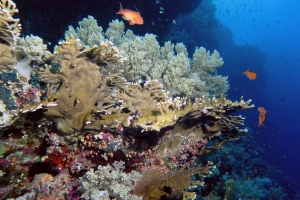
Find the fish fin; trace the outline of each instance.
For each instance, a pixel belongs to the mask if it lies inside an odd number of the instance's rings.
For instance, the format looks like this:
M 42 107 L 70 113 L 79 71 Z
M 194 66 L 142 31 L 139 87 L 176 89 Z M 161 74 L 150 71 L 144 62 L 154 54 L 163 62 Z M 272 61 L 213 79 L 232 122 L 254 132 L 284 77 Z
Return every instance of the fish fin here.
M 122 7 L 122 5 L 119 1 L 120 7 L 119 13 L 118 11 L 116 14 L 123 14 L 123 10 L 124 11 Z
M 140 12 L 135 5 L 133 5 L 136 9 L 139 13 Z
M 249 69 L 248 67 L 247 71 L 241 73 L 243 74 L 247 74 L 248 71 L 249 73 Z
M 258 129 L 261 125 L 262 126 L 266 128 L 266 126 L 262 123 L 258 125 Z

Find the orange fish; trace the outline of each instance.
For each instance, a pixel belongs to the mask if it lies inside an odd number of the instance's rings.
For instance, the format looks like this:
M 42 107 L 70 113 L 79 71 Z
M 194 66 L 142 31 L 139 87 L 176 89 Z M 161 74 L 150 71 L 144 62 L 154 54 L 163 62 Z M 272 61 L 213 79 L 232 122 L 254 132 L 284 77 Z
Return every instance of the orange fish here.
M 254 72 L 250 72 L 249 69 L 245 72 L 243 72 L 244 75 L 245 73 L 247 77 L 251 80 L 256 80 L 257 76 L 258 75 Z
M 117 14 L 121 14 L 123 15 L 122 18 L 128 21 L 130 25 L 138 24 L 141 25 L 144 23 L 143 18 L 141 16 L 139 11 L 134 11 L 127 9 L 123 9 L 121 3 L 120 4 L 120 8 L 119 12 L 115 13 Z M 137 7 L 136 9 L 138 10 Z
M 259 107 L 258 110 L 260 112 L 259 117 L 259 125 L 258 126 L 264 125 L 263 124 L 264 120 L 265 122 L 266 116 L 267 110 L 266 112 L 265 108 L 261 107 Z
M 258 110 L 261 114 L 262 113 L 266 114 L 268 112 L 264 109 L 266 108 L 260 107 L 259 106 Z

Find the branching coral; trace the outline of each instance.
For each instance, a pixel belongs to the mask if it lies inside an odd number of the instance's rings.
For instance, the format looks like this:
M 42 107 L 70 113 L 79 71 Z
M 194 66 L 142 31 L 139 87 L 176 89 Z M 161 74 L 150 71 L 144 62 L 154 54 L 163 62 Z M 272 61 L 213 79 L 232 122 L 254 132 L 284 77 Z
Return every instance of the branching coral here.
M 83 20 L 79 22 L 79 26 L 75 31 L 74 27 L 70 26 L 69 25 L 69 30 L 65 33 L 65 37 L 68 38 L 75 37 L 75 38 L 80 40 L 80 43 L 82 46 L 91 47 L 95 45 L 99 45 L 100 42 L 104 40 L 103 34 L 102 31 L 103 30 L 101 26 L 98 26 L 98 24 L 96 20 L 92 16 L 88 16 L 88 18 L 84 18 Z
M 113 197 L 119 200 L 135 200 L 142 199 L 130 193 L 133 191 L 134 187 L 133 185 L 138 182 L 141 178 L 141 174 L 135 171 L 128 173 L 123 173 L 124 167 L 124 162 L 119 162 L 115 161 L 112 168 L 112 165 L 102 166 L 98 166 L 98 168 L 95 172 L 93 168 L 85 174 L 82 178 L 80 178 L 81 185 L 80 189 L 83 193 L 82 197 L 85 199 L 98 200 L 102 199 L 106 200 L 110 199 L 109 196 Z
M 33 61 L 40 64 L 44 62 L 45 61 L 48 54 L 50 54 L 50 52 L 47 52 L 47 47 L 44 43 L 43 45 L 43 39 L 37 36 L 29 35 L 31 36 L 27 36 L 18 40 L 18 44 L 16 48 L 17 52 L 19 52 L 20 53 L 22 57 L 28 58 Z
M 111 41 L 115 44 L 119 46 L 121 41 L 120 40 L 121 36 L 124 34 L 125 26 L 123 22 L 124 21 L 114 20 L 113 21 L 109 23 L 109 29 L 106 31 L 105 36 Z
M 206 82 L 206 87 L 209 88 L 212 95 L 218 95 L 223 94 L 227 92 L 229 88 L 228 81 L 227 82 L 228 77 L 224 77 L 216 74 L 216 69 L 224 64 L 223 59 L 221 58 L 219 53 L 215 50 L 211 55 L 209 51 L 202 47 L 200 48 L 195 50 L 194 54 L 193 55 L 192 68 L 192 72 L 197 74 L 197 75 L 203 79 L 201 80 Z
M 182 95 L 190 97 L 193 97 L 205 95 L 219 95 L 228 91 L 228 83 L 226 77 L 216 76 L 216 69 L 215 65 L 221 66 L 223 63 L 218 60 L 222 60 L 216 50 L 211 57 L 210 53 L 205 51 L 205 55 L 201 58 L 205 63 L 206 69 L 205 67 L 192 70 L 191 62 L 187 54 L 186 48 L 180 43 L 175 46 L 169 42 L 166 42 L 163 47 L 159 46 L 155 36 L 151 34 L 147 34 L 143 37 L 136 36 L 133 40 L 131 35 L 124 34 L 119 40 L 124 41 L 119 45 L 120 50 L 129 60 L 120 65 L 115 68 L 124 70 L 125 78 L 132 81 L 137 81 L 145 79 L 147 80 L 156 79 L 163 83 L 167 90 L 169 90 L 171 95 Z M 219 89 L 212 89 L 215 85 L 219 87 Z M 209 73 L 211 77 L 205 78 Z M 200 61 L 198 57 L 195 61 Z
M 109 27 L 105 34 L 106 37 L 117 45 L 122 55 L 127 58 L 124 62 L 115 65 L 106 71 L 109 73 L 119 73 L 122 69 L 124 78 L 130 81 L 137 82 L 142 82 L 156 79 L 163 84 L 170 93 L 171 96 L 176 95 L 181 95 L 194 98 L 204 95 L 220 95 L 227 92 L 229 88 L 227 77 L 219 76 L 216 73 L 216 68 L 221 66 L 224 62 L 216 50 L 212 55 L 202 47 L 198 51 L 196 48 L 193 61 L 190 60 L 185 46 L 181 43 L 175 45 L 170 42 L 166 42 L 164 46 L 160 47 L 155 35 L 151 34 L 147 34 L 144 36 L 135 36 L 132 31 L 128 30 L 124 34 L 124 23 L 114 19 L 109 25 Z M 68 29 L 66 36 L 70 37 L 71 34 L 80 39 L 83 44 L 89 48 L 93 45 L 85 39 L 95 30 L 96 24 L 95 20 L 90 16 L 79 23 L 80 27 L 76 30 L 72 27 Z M 81 28 L 86 33 L 83 37 L 80 32 Z M 84 22 L 85 26 L 80 25 Z

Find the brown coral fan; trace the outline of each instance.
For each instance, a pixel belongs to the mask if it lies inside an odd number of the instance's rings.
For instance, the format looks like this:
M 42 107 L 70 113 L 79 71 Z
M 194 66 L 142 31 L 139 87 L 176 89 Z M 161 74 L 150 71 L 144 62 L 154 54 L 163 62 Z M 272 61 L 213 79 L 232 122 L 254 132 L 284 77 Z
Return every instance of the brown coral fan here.
M 53 107 L 47 107 L 46 117 L 47 116 L 55 120 L 58 124 L 58 128 L 65 133 L 71 133 L 80 130 L 87 121 L 91 120 L 93 112 L 104 109 L 114 102 L 111 95 L 112 87 L 117 86 L 113 84 L 118 84 L 123 85 L 122 81 L 114 81 L 115 77 L 111 76 L 105 77 L 100 71 L 100 66 L 97 65 L 91 62 L 85 57 L 83 57 L 80 51 L 83 47 L 79 45 L 77 41 L 73 38 L 61 43 L 57 51 L 54 56 L 54 63 L 57 62 L 61 67 L 59 73 L 51 74 L 51 66 L 46 66 L 46 68 L 40 70 L 39 75 L 40 80 L 47 83 L 47 89 L 48 97 L 52 99 L 57 105 Z M 116 62 L 120 61 L 120 57 L 113 57 Z M 108 62 L 107 58 L 102 61 Z M 106 56 L 101 54 L 102 58 Z M 110 53 L 108 56 L 111 57 Z

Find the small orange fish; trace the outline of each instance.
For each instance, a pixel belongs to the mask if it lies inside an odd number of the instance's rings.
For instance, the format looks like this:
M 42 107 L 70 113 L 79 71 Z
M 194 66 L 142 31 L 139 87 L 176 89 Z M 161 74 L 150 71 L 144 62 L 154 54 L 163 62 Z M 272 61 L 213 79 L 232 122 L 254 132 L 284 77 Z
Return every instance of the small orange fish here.
M 139 11 L 134 11 L 127 9 L 123 9 L 121 3 L 120 4 L 120 8 L 119 12 L 115 13 L 118 14 L 124 15 L 122 17 L 122 18 L 128 21 L 130 25 L 138 24 L 141 25 L 144 23 L 143 18 L 141 16 Z M 138 10 L 137 7 L 136 9 Z
M 245 73 L 247 77 L 251 80 L 256 80 L 257 76 L 258 75 L 254 72 L 250 72 L 249 69 L 245 72 L 243 72 L 244 75 Z
M 258 126 L 264 125 L 263 124 L 264 120 L 265 122 L 267 110 L 266 112 L 265 108 L 261 107 L 260 107 L 258 109 L 259 113 L 260 111 L 259 118 L 259 122 L 258 120 L 259 124 Z

